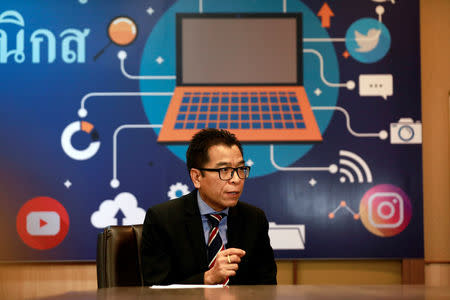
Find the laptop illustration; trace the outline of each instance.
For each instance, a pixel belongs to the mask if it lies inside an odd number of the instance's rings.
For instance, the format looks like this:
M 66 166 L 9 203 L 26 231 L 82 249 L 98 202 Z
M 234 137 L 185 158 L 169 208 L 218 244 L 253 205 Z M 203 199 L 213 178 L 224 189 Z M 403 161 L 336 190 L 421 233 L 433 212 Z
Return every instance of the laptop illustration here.
M 176 15 L 176 87 L 158 137 L 158 142 L 188 142 L 199 129 L 208 128 L 227 129 L 234 133 L 241 142 L 318 142 L 323 140 L 305 91 L 303 83 L 302 15 L 297 13 L 180 13 Z

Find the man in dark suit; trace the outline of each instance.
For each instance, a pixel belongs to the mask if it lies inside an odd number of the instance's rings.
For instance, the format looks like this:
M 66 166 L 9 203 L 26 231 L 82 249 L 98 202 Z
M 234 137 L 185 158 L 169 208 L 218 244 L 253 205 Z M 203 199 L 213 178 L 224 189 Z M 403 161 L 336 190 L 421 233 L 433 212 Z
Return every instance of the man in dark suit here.
M 276 266 L 268 234 L 268 222 L 263 211 L 251 205 L 238 201 L 244 186 L 245 179 L 249 176 L 250 167 L 245 166 L 242 147 L 234 135 L 225 130 L 205 129 L 194 135 L 187 152 L 187 165 L 191 179 L 196 189 L 188 195 L 154 206 L 148 210 L 144 222 L 141 251 L 144 281 L 145 285 L 154 285 L 180 283 L 193 284 L 276 284 Z M 216 225 L 211 220 L 211 214 L 218 218 Z M 211 250 L 218 241 L 221 246 L 216 250 Z

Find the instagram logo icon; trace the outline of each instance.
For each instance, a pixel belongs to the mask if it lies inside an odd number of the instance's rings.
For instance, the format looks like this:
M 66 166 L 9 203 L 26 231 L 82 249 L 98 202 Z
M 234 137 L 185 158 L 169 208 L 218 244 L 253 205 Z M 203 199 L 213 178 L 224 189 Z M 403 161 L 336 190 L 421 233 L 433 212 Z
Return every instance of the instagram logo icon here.
M 377 185 L 366 192 L 361 201 L 360 206 L 361 219 L 365 227 L 374 234 L 383 237 L 387 237 L 396 235 L 403 231 L 406 228 L 410 221 L 412 213 L 411 203 L 405 192 L 399 188 L 392 185 L 384 184 L 382 185 Z

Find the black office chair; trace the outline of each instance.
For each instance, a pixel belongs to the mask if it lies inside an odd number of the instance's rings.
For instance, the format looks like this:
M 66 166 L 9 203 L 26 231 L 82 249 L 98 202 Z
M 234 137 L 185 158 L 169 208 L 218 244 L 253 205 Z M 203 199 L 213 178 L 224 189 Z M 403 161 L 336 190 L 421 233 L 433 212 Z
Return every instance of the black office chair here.
M 105 228 L 103 232 L 98 234 L 97 243 L 97 257 L 96 259 L 98 288 L 103 288 L 119 286 L 143 286 L 143 279 L 141 269 L 141 257 L 140 250 L 142 235 L 142 231 L 143 225 L 128 225 L 126 226 L 110 226 Z

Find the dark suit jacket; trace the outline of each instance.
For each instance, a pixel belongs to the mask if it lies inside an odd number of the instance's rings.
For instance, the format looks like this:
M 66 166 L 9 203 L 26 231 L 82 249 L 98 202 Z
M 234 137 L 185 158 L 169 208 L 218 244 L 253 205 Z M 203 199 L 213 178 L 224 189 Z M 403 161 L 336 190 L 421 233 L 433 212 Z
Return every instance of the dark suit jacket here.
M 148 209 L 144 223 L 141 249 L 144 283 L 146 285 L 161 285 L 178 283 L 203 284 L 203 275 L 208 269 L 207 265 L 206 246 L 200 213 L 197 202 L 197 189 L 189 194 L 177 199 L 171 200 Z M 264 213 L 261 209 L 239 201 L 237 205 L 229 209 L 227 225 L 227 237 L 228 241 L 227 248 L 239 248 L 246 251 L 246 255 L 243 257 L 236 275 L 230 278 L 229 284 L 276 284 L 276 266 L 273 253 L 268 235 L 268 222 Z

